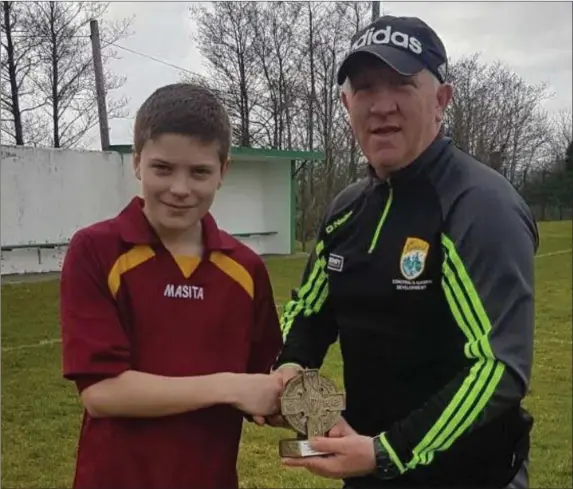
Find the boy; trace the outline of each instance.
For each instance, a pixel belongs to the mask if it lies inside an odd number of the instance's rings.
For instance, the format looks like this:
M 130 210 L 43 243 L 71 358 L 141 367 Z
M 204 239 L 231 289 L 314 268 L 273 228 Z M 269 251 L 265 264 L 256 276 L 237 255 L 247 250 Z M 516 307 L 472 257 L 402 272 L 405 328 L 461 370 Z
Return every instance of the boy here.
M 76 382 L 85 410 L 79 442 L 74 488 L 130 489 L 237 488 L 236 464 L 243 415 L 262 416 L 277 412 L 282 383 L 276 376 L 267 375 L 281 347 L 281 335 L 269 278 L 262 260 L 251 250 L 218 228 L 209 210 L 228 167 L 231 133 L 228 114 L 209 90 L 190 84 L 174 84 L 156 90 L 139 109 L 135 122 L 133 163 L 136 177 L 140 180 L 143 198 L 135 197 L 117 217 L 81 229 L 73 236 L 63 266 L 61 280 L 61 318 L 64 377 Z

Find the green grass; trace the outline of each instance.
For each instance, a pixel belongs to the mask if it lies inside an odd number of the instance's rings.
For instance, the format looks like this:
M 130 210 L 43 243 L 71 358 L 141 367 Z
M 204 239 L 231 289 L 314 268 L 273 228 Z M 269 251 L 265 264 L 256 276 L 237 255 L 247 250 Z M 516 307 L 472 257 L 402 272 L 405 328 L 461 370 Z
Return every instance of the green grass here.
M 16 349 L 20 346 L 52 340 L 58 337 L 58 302 L 57 281 L 2 285 L 2 487 L 21 488 L 69 487 L 71 482 L 81 410 L 74 387 L 61 379 L 60 347 L 58 343 L 46 343 L 40 347 Z M 571 252 L 537 258 L 536 267 L 536 340 L 532 387 L 526 403 L 536 419 L 533 437 L 531 472 L 531 487 L 571 487 L 572 468 L 572 386 L 571 381 L 572 299 Z M 311 476 L 306 472 L 281 468 L 277 449 L 279 438 L 292 436 L 288 431 L 246 425 L 240 455 L 239 468 L 242 487 L 341 487 L 332 481 Z M 273 258 L 267 261 L 279 307 L 288 299 L 291 287 L 297 286 L 305 258 Z M 571 222 L 541 223 L 542 240 L 539 255 L 572 249 Z M 340 383 L 340 354 L 336 345 L 329 353 L 324 372 Z

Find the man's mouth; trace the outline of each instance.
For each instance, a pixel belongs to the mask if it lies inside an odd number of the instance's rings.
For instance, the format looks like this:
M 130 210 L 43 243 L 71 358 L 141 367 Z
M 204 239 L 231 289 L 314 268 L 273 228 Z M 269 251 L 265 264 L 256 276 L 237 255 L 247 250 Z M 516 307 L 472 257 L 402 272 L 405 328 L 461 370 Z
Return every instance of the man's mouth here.
M 386 136 L 394 134 L 400 131 L 401 130 L 399 126 L 389 125 L 387 126 L 382 126 L 373 128 L 370 132 L 373 134 L 382 136 Z

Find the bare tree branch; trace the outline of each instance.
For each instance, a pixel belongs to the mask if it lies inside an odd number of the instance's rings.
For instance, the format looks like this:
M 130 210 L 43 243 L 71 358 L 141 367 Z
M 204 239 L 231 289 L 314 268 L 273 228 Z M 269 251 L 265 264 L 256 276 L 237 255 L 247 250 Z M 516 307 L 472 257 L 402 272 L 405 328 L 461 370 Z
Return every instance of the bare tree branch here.
M 30 51 L 33 55 L 31 61 L 19 63 L 20 77 L 27 82 L 19 85 L 20 94 L 26 94 L 27 106 L 19 112 L 42 123 L 42 128 L 50 127 L 52 135 L 43 141 L 55 147 L 70 147 L 77 146 L 90 128 L 97 124 L 96 96 L 91 45 L 89 41 L 89 21 L 94 18 L 100 20 L 102 36 L 114 42 L 128 35 L 131 19 L 127 18 L 113 23 L 106 23 L 101 19 L 108 7 L 108 3 L 98 2 L 31 2 L 23 4 L 19 31 L 25 33 L 23 37 L 36 40 Z M 107 62 L 117 54 L 111 49 L 105 49 L 102 53 L 107 93 L 122 86 L 126 78 L 116 76 L 109 72 Z M 127 100 L 122 99 L 108 99 L 108 119 L 123 115 Z M 42 135 L 47 136 L 47 131 L 41 131 Z M 31 123 L 27 127 L 36 125 Z

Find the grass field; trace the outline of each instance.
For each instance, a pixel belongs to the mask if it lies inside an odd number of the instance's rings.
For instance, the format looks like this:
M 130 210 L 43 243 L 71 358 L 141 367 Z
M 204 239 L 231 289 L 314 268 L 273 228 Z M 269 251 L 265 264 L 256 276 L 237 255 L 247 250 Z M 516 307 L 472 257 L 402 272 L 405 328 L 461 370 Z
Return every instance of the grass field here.
M 60 348 L 58 339 L 58 285 L 55 281 L 3 285 L 1 301 L 2 339 L 2 488 L 25 488 L 70 487 L 81 411 L 74 387 L 61 379 Z M 535 359 L 532 388 L 526 403 L 536 419 L 533 438 L 531 473 L 531 487 L 572 488 L 572 263 L 571 258 L 572 238 L 571 222 L 541 224 L 542 241 L 536 264 L 537 309 Z M 281 468 L 277 452 L 278 439 L 290 435 L 287 431 L 246 425 L 239 466 L 242 487 L 340 487 L 336 482 L 311 476 L 304 472 Z M 278 304 L 282 305 L 288 299 L 290 289 L 297 284 L 304 262 L 303 258 L 269 258 L 268 263 Z M 340 380 L 340 358 L 338 349 L 334 346 L 329 353 L 325 369 L 326 374 Z

